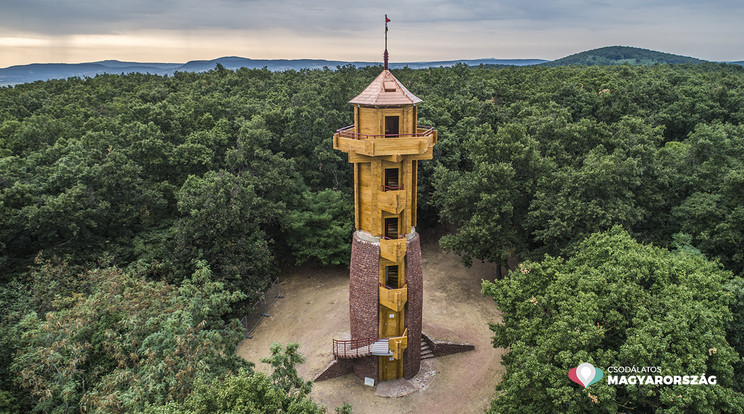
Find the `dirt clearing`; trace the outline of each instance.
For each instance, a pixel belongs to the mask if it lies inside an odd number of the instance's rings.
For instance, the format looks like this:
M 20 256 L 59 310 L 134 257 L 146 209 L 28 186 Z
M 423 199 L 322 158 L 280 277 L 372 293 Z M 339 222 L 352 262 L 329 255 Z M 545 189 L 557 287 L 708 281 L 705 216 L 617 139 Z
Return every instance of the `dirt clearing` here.
M 495 265 L 476 263 L 469 269 L 463 267 L 456 255 L 444 253 L 437 244 L 438 234 L 427 232 L 421 234 L 424 283 L 423 332 L 437 340 L 472 343 L 477 348 L 473 351 L 431 359 L 436 375 L 428 388 L 401 398 L 384 398 L 375 396 L 375 388 L 366 386 L 354 374 L 315 383 L 310 397 L 332 410 L 345 402 L 351 403 L 355 414 L 378 413 L 481 413 L 488 407 L 503 372 L 500 362 L 503 350 L 493 348 L 488 323 L 500 321 L 500 314 L 493 300 L 482 296 L 480 289 L 481 279 L 492 279 L 496 273 Z M 253 339 L 246 339 L 239 345 L 238 354 L 255 363 L 258 370 L 269 372 L 268 364 L 260 363 L 260 359 L 269 355 L 269 348 L 272 342 L 288 343 L 295 342 L 300 344 L 300 351 L 306 358 L 306 363 L 298 367 L 299 375 L 308 380 L 319 374 L 332 359 L 332 338 L 348 338 L 349 323 L 348 286 L 349 276 L 348 269 L 323 269 L 301 268 L 284 275 L 281 287 L 284 298 L 278 300 L 269 312 L 271 316 L 263 320 L 253 333 Z

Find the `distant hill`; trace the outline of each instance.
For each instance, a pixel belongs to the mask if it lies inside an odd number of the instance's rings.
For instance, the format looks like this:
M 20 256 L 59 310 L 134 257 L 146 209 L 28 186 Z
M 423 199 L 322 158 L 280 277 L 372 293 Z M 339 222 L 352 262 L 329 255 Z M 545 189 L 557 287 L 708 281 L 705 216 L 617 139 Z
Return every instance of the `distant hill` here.
M 116 60 L 103 60 L 105 61 L 91 62 L 94 64 L 98 64 L 104 66 L 108 68 L 117 68 L 126 69 L 136 67 L 142 67 L 162 69 L 168 70 L 169 69 L 173 69 L 179 67 L 183 65 L 182 63 L 163 63 L 151 62 L 147 63 L 137 62 L 124 62 Z
M 72 77 L 90 77 L 105 73 L 112 73 L 116 74 L 137 72 L 144 73 L 162 73 L 171 71 L 170 67 L 179 67 L 183 64 L 144 63 L 111 61 L 72 64 L 37 64 L 21 65 L 0 69 L 0 86 L 31 82 L 40 80 L 61 79 Z
M 111 73 L 115 74 L 135 72 L 168 75 L 178 71 L 187 72 L 199 72 L 211 70 L 219 63 L 228 69 L 234 70 L 240 68 L 259 69 L 265 67 L 272 71 L 333 68 L 350 64 L 359 67 L 380 65 L 380 62 L 363 62 L 335 61 L 312 59 L 252 59 L 232 56 L 208 60 L 197 60 L 184 63 L 155 63 L 123 62 L 115 60 L 107 60 L 95 62 L 74 64 L 37 64 L 21 65 L 0 69 L 0 86 L 4 86 L 43 80 L 67 78 L 75 76 L 84 77 L 90 77 L 104 73 Z M 473 66 L 482 65 L 503 65 L 518 66 L 539 64 L 548 61 L 540 59 L 502 59 L 484 58 L 486 59 L 391 63 L 390 68 L 395 69 L 406 67 L 417 69 L 432 67 L 448 67 L 460 63 Z
M 547 62 L 547 60 L 541 59 L 504 59 L 484 58 L 486 59 L 464 60 L 436 61 L 426 62 L 412 62 L 396 64 L 391 62 L 390 67 L 396 69 L 406 67 L 414 69 L 433 67 L 448 67 L 460 63 L 472 66 L 485 65 L 508 66 L 524 66 L 535 65 Z
M 256 59 L 231 56 L 208 60 L 197 60 L 184 63 L 160 63 L 126 62 L 111 60 L 74 64 L 34 64 L 13 66 L 0 69 L 0 86 L 4 86 L 37 81 L 73 77 L 90 77 L 105 73 L 119 74 L 131 72 L 170 75 L 178 71 L 187 72 L 199 72 L 211 70 L 219 63 L 228 69 L 235 70 L 241 68 L 260 69 L 265 67 L 272 71 L 332 68 L 351 64 L 358 67 L 379 66 L 381 62 L 344 61 L 313 59 Z M 408 67 L 414 69 L 434 67 L 449 67 L 459 63 L 471 66 L 485 65 L 498 66 L 515 66 L 538 65 L 556 66 L 573 65 L 615 65 L 627 63 L 633 65 L 692 63 L 701 63 L 706 61 L 694 58 L 628 46 L 611 46 L 582 52 L 553 61 L 538 59 L 500 59 L 488 58 L 480 59 L 390 63 L 390 68 L 397 69 Z M 727 62 L 744 66 L 744 61 Z
M 575 54 L 556 60 L 544 63 L 541 65 L 550 66 L 583 65 L 618 65 L 622 64 L 639 65 L 666 64 L 699 63 L 707 62 L 700 59 L 634 47 L 622 46 L 611 46 L 590 50 Z

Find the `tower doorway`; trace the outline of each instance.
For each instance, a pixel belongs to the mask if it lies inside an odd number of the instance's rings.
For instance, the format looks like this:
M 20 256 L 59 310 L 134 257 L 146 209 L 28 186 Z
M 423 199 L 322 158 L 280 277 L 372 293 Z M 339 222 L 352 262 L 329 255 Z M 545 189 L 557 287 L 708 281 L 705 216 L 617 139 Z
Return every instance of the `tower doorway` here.
M 403 359 L 397 359 L 397 360 L 392 357 L 379 357 L 379 377 L 381 381 L 390 380 L 400 378 L 403 376 Z
M 399 116 L 385 116 L 385 133 L 386 137 L 396 136 L 399 135 Z

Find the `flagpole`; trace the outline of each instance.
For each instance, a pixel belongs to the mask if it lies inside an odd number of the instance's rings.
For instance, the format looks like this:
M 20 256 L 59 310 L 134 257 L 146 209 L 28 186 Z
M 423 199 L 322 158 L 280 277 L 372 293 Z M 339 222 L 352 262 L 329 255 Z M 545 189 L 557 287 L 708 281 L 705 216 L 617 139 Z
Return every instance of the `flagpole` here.
M 386 14 L 385 16 L 385 46 L 383 58 L 384 58 L 384 70 L 388 70 L 388 60 L 389 56 L 387 48 L 388 39 L 387 36 L 388 29 L 387 24 L 389 20 Z

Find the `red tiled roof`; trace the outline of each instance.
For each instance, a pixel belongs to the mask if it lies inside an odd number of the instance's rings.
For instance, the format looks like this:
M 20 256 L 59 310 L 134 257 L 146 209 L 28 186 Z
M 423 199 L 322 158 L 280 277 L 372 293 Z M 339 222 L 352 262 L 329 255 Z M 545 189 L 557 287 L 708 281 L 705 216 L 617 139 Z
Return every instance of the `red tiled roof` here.
M 414 95 L 403 86 L 392 74 L 389 70 L 383 70 L 383 72 L 374 80 L 358 95 L 348 102 L 353 104 L 383 106 L 390 105 L 408 105 L 422 102 L 422 100 Z

